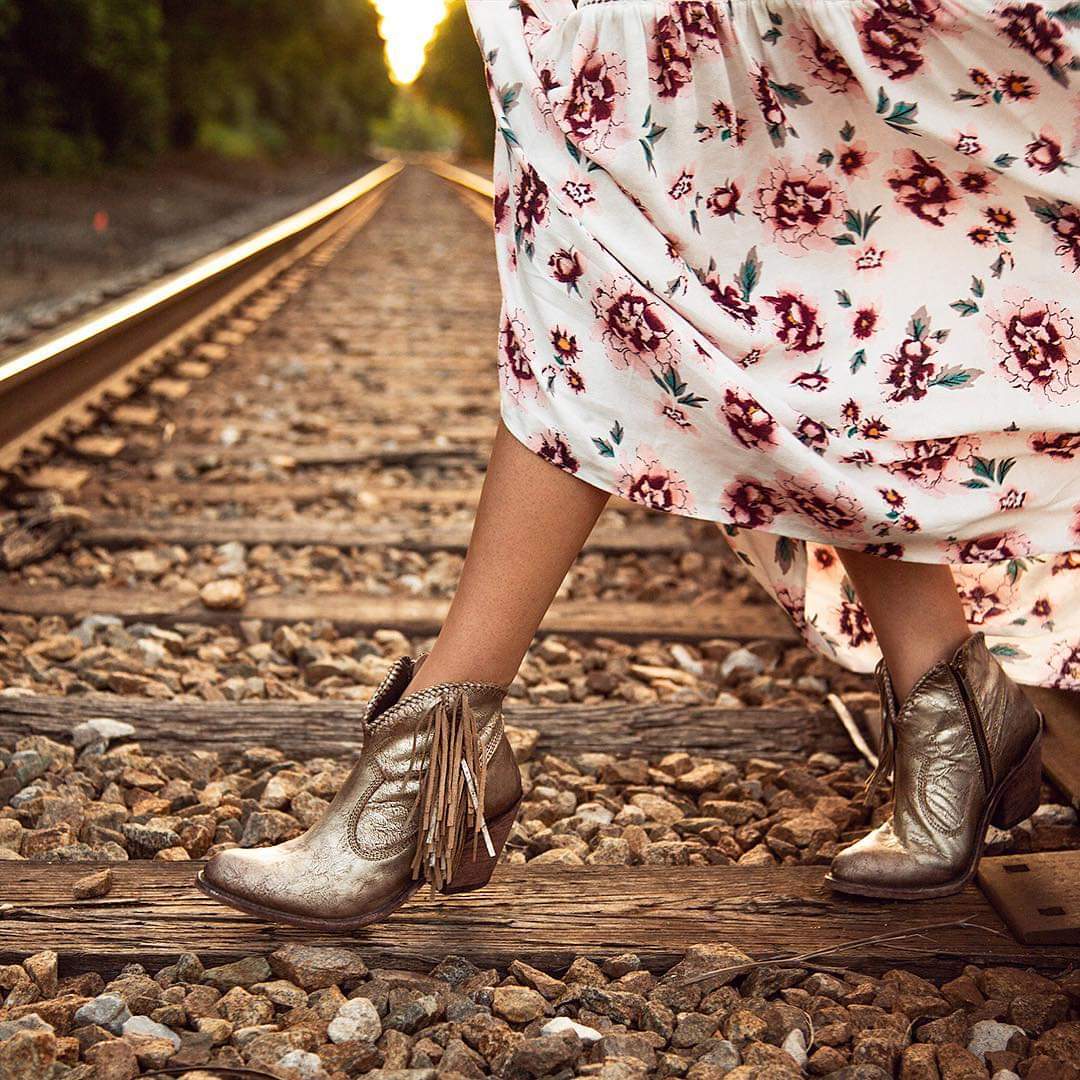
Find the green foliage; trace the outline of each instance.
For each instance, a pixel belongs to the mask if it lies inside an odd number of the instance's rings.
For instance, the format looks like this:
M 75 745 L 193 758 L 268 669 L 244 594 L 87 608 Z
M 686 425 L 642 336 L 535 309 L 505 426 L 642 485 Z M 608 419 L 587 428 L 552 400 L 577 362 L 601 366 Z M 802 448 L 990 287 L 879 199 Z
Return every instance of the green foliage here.
M 476 42 L 463 0 L 452 0 L 447 14 L 428 47 L 424 66 L 416 83 L 417 88 L 431 103 L 443 107 L 458 118 L 462 131 L 462 153 L 475 157 L 488 157 L 493 152 L 494 124 L 481 54 Z
M 371 122 L 388 110 L 392 93 L 374 8 L 367 0 L 97 0 L 0 0 L 0 99 L 5 103 L 0 125 L 0 160 L 28 171 L 69 172 L 103 163 L 146 160 L 167 147 L 197 146 L 233 157 L 303 150 L 352 155 L 365 146 Z
M 433 106 L 418 94 L 402 87 L 396 95 L 388 116 L 373 123 L 373 137 L 379 146 L 398 151 L 447 153 L 457 151 L 461 142 L 461 130 L 459 120 L 447 110 Z

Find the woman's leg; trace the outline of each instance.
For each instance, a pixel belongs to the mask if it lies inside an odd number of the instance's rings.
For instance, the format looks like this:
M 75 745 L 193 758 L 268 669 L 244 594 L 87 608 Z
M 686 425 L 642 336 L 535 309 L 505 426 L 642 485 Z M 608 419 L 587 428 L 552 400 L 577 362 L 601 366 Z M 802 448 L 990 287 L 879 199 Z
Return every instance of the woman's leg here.
M 449 612 L 432 650 L 409 685 L 409 693 L 437 683 L 468 680 L 505 684 L 512 681 L 543 617 L 608 500 L 608 494 L 576 478 L 524 447 L 500 422 L 489 463 L 462 573 Z
M 950 567 L 945 565 L 904 562 L 872 556 L 849 550 L 837 551 L 874 629 L 898 699 L 903 701 L 922 674 L 941 661 L 949 659 L 970 634 Z

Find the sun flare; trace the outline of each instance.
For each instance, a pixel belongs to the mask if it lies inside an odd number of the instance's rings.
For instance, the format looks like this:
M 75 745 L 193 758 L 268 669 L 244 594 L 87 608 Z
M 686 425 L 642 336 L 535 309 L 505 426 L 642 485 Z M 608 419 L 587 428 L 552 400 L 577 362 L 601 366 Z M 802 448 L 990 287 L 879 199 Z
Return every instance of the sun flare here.
M 386 44 L 387 59 L 394 81 L 405 86 L 415 80 L 423 65 L 425 48 L 446 12 L 446 0 L 375 0 L 375 6 L 381 17 L 380 30 Z

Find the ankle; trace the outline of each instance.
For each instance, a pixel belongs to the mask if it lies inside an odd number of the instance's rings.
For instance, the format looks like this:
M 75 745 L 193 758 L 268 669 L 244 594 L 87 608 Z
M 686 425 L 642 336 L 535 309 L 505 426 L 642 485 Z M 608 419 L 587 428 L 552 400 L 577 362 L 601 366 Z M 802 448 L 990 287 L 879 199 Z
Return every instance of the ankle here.
M 516 670 L 508 675 L 504 667 L 472 662 L 464 663 L 444 658 L 433 651 L 425 657 L 404 691 L 403 695 L 414 693 L 439 684 L 469 682 L 484 683 L 507 687 L 516 675 Z
M 898 703 L 902 704 L 923 675 L 937 665 L 949 661 L 955 653 L 970 637 L 970 632 L 966 625 L 962 630 L 956 628 L 951 634 L 931 637 L 922 640 L 905 642 L 905 648 L 890 651 L 893 655 L 886 654 L 886 662 L 892 684 Z

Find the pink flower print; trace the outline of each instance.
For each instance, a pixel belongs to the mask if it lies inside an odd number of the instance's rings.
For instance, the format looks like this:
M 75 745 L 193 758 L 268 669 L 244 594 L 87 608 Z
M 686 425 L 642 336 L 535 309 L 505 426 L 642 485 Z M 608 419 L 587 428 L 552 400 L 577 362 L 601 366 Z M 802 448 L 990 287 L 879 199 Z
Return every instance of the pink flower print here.
M 823 454 L 828 447 L 830 429 L 819 421 L 805 415 L 800 417 L 795 433 L 800 442 L 817 453 Z
M 869 244 L 855 253 L 854 264 L 857 271 L 877 270 L 884 266 L 886 253 L 875 245 Z
M 764 450 L 776 444 L 777 425 L 775 419 L 749 394 L 736 389 L 725 390 L 724 402 L 718 409 L 718 414 L 721 419 L 726 421 L 734 437 L 747 449 Z
M 957 185 L 962 191 L 979 197 L 988 195 L 996 191 L 995 179 L 990 173 L 982 169 L 972 167 L 956 174 L 955 179 Z
M 715 188 L 706 198 L 705 205 L 708 212 L 712 215 L 718 217 L 733 217 L 741 212 L 738 208 L 741 191 L 736 182 L 729 180 Z
M 866 517 L 859 501 L 839 484 L 831 496 L 822 492 L 821 487 L 811 476 L 788 476 L 780 480 L 780 488 L 785 507 L 788 512 L 807 518 L 822 530 L 835 535 L 847 534 L 858 531 Z
M 861 341 L 869 339 L 876 331 L 880 315 L 876 307 L 872 305 L 862 305 L 855 310 L 852 317 L 852 333 L 854 338 Z
M 724 34 L 724 18 L 715 0 L 675 0 L 673 5 L 676 18 L 688 48 L 693 52 L 703 50 L 719 53 Z
M 1008 4 L 994 12 L 992 16 L 1000 32 L 1019 48 L 1026 52 L 1053 73 L 1059 71 L 1066 57 L 1062 26 L 1050 18 L 1042 4 L 1033 2 Z
M 533 339 L 523 312 L 512 311 L 505 313 L 500 331 L 498 368 L 502 385 L 510 396 L 517 401 L 536 396 L 538 385 L 531 358 Z
M 836 156 L 836 165 L 844 175 L 854 177 L 865 171 L 870 164 L 879 157 L 879 153 L 871 151 L 868 144 L 863 140 L 854 140 L 841 146 Z
M 580 294 L 579 282 L 584 273 L 584 266 L 580 254 L 572 249 L 559 249 L 550 256 L 548 264 L 556 281 L 566 285 L 568 290 Z
M 897 80 L 913 76 L 925 63 L 921 50 L 921 37 L 916 31 L 904 26 L 900 19 L 893 17 L 884 4 L 877 3 L 871 6 L 859 22 L 859 30 L 865 54 L 872 65 L 885 73 L 891 79 Z
M 600 334 L 611 362 L 619 369 L 635 368 L 644 373 L 674 365 L 679 359 L 676 336 L 663 320 L 657 306 L 639 286 L 627 279 L 598 287 L 592 299 L 593 310 L 600 325 Z
M 667 429 L 684 434 L 700 435 L 699 431 L 695 424 L 695 414 L 701 411 L 682 405 L 668 397 L 655 399 L 653 406 L 654 413 L 661 419 Z
M 778 164 L 759 178 L 754 207 L 755 214 L 771 228 L 774 237 L 790 254 L 799 254 L 812 249 L 825 249 L 833 244 L 828 231 L 842 223 L 845 206 L 843 195 L 823 170 L 782 164 Z
M 1039 95 L 1039 87 L 1029 76 L 1015 71 L 1011 71 L 998 76 L 997 85 L 1002 94 L 1010 101 L 1027 101 L 1032 100 Z
M 1026 492 L 1022 492 L 1014 488 L 1010 488 L 999 497 L 998 504 L 999 510 L 1003 512 L 1022 508 L 1026 498 Z
M 762 299 L 773 307 L 776 317 L 775 332 L 778 339 L 789 352 L 809 353 L 821 348 L 824 343 L 824 331 L 816 308 L 800 294 L 785 290 L 773 296 L 763 296 Z
M 769 486 L 749 477 L 736 477 L 723 492 L 722 511 L 729 516 L 731 524 L 741 527 L 756 528 L 771 524 L 782 506 L 778 493 Z
M 963 563 L 981 563 L 998 562 L 1023 558 L 1032 554 L 1030 541 L 1023 533 L 1013 530 L 986 535 L 961 542 L 955 540 L 949 547 L 956 561 Z
M 732 282 L 725 283 L 721 282 L 718 271 L 711 268 L 708 272 L 699 272 L 698 277 L 715 302 L 721 307 L 735 320 L 751 328 L 757 325 L 758 308 L 748 298 L 744 298 L 743 291 L 738 285 Z
M 680 174 L 669 188 L 668 195 L 673 201 L 678 201 L 693 193 L 694 189 L 694 178 L 692 170 L 683 169 Z
M 919 219 L 936 226 L 942 226 L 946 218 L 957 211 L 959 199 L 948 177 L 932 159 L 925 157 L 912 149 L 906 148 L 895 153 L 894 160 L 899 167 L 887 176 L 887 182 L 894 192 L 897 203 L 907 209 Z
M 694 501 L 688 486 L 675 470 L 665 466 L 652 448 L 647 446 L 640 446 L 636 449 L 634 462 L 622 464 L 616 483 L 617 493 L 623 497 L 659 511 L 691 513 L 694 509 Z
M 999 364 L 1009 377 L 1012 385 L 1025 390 L 1042 389 L 1046 395 L 1059 394 L 1078 385 L 1077 369 L 1080 364 L 1080 351 L 1073 316 L 1063 304 L 1052 300 L 1044 301 L 1029 297 L 1019 301 L 1005 302 L 991 316 L 991 339 L 999 350 Z
M 532 166 L 527 164 L 520 174 L 515 190 L 515 229 L 517 237 L 529 239 L 533 237 L 537 226 L 542 225 L 548 216 L 549 194 L 547 186 Z
M 957 589 L 965 612 L 966 619 L 970 624 L 978 626 L 985 624 L 987 620 L 997 617 L 1005 613 L 1008 596 L 1007 591 L 987 580 L 990 575 L 984 574 L 970 580 L 970 584 Z
M 814 79 L 825 86 L 830 93 L 844 93 L 856 81 L 853 72 L 841 53 L 833 46 L 820 37 L 809 25 L 804 25 L 792 33 L 797 37 L 800 54 L 804 61 L 804 65 Z
M 1062 461 L 1074 459 L 1080 449 L 1080 433 L 1056 433 L 1044 432 L 1033 434 L 1029 439 L 1029 445 L 1033 451 Z
M 838 612 L 838 625 L 840 632 L 846 637 L 850 647 L 857 647 L 874 642 L 875 636 L 867 612 L 852 593 L 852 599 L 845 598 L 842 602 Z
M 914 317 L 905 338 L 895 352 L 882 357 L 889 363 L 889 371 L 884 384 L 893 388 L 888 397 L 888 401 L 899 402 L 919 400 L 926 395 L 931 380 L 937 371 L 936 364 L 931 361 L 937 350 L 926 332 L 927 326 Z
M 937 485 L 951 463 L 966 465 L 972 460 L 977 448 L 973 440 L 965 437 L 954 437 L 945 439 L 919 440 L 904 445 L 907 449 L 907 455 L 885 465 L 887 471 L 921 487 L 931 488 Z M 896 508 L 904 503 L 890 503 Z
M 562 107 L 562 121 L 585 150 L 590 153 L 612 145 L 623 124 L 618 112 L 621 100 L 626 96 L 627 85 L 625 63 L 617 54 L 586 50 L 580 56 L 575 66 L 566 100 Z
M 528 446 L 542 457 L 566 471 L 570 473 L 577 473 L 580 467 L 580 463 L 572 451 L 565 435 L 553 429 L 547 429 L 533 435 L 528 441 Z
M 1053 132 L 1045 129 L 1025 147 L 1025 163 L 1031 168 L 1042 173 L 1050 173 L 1066 165 L 1062 149 L 1061 139 Z
M 658 87 L 658 97 L 663 98 L 673 98 L 692 81 L 692 64 L 690 51 L 676 17 L 670 14 L 665 14 L 656 20 L 649 56 L 651 76 Z
M 564 182 L 561 190 L 576 207 L 581 208 L 597 200 L 591 184 L 587 181 L 571 178 Z
M 958 153 L 968 156 L 976 156 L 982 153 L 983 148 L 981 143 L 976 134 L 964 132 L 957 132 L 954 138 L 954 147 Z

